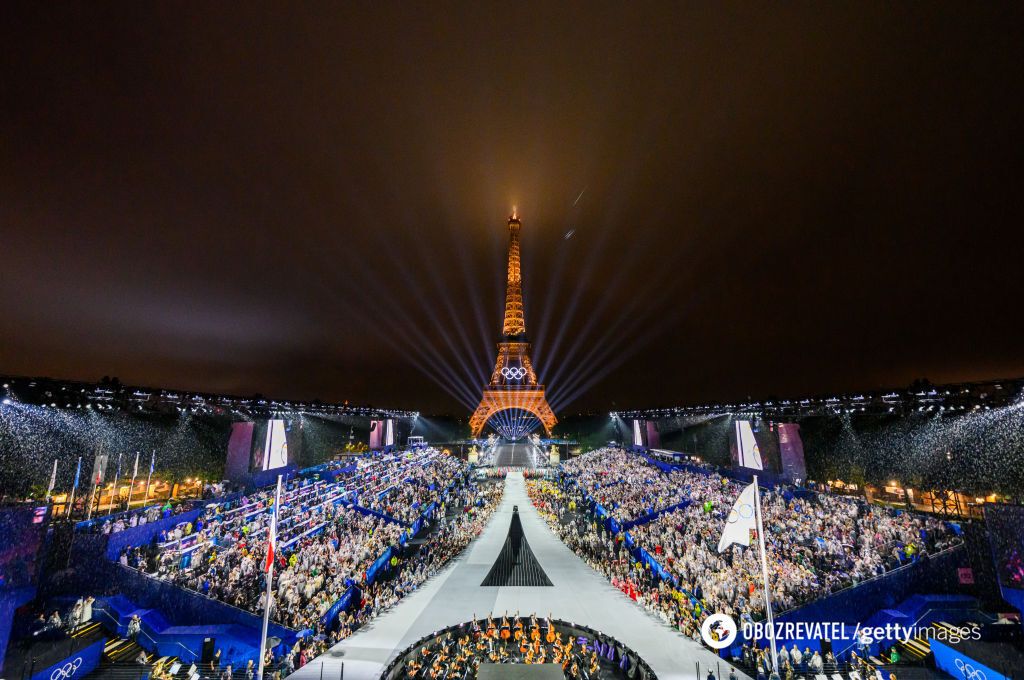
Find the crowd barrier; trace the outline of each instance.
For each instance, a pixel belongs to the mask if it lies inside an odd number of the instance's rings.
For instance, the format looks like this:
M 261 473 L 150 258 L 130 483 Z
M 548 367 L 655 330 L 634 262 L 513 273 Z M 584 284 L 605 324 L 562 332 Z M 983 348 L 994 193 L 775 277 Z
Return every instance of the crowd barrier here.
M 352 585 L 343 594 L 330 608 L 321 619 L 322 624 L 327 627 L 330 627 L 341 613 L 347 610 L 354 600 L 362 596 L 358 587 Z
M 156 504 L 141 506 L 111 514 L 99 516 L 86 520 L 79 521 L 75 525 L 75 531 L 83 532 L 94 527 L 99 527 L 106 521 L 114 522 L 122 518 L 128 519 L 133 514 L 138 514 L 147 512 L 153 509 L 161 509 L 165 503 L 161 502 Z
M 101 638 L 88 646 L 76 652 L 52 665 L 42 669 L 34 670 L 28 680 L 69 680 L 73 678 L 80 678 L 92 671 L 99 665 L 107 638 Z
M 120 595 L 141 608 L 158 610 L 168 617 L 171 623 L 186 625 L 236 624 L 260 630 L 262 626 L 262 616 L 233 606 L 191 590 L 179 587 L 169 582 L 116 563 L 103 561 L 98 564 L 91 564 L 75 570 L 74 580 L 71 584 L 77 592 L 86 592 L 104 596 Z M 269 635 L 286 639 L 294 636 L 295 630 L 271 622 Z
M 393 524 L 396 524 L 407 527 L 412 526 L 408 523 L 404 522 L 384 513 L 357 505 L 348 505 L 346 506 L 364 515 L 377 517 Z
M 310 477 L 314 475 L 318 475 L 326 481 L 331 482 L 335 481 L 339 476 L 356 472 L 358 469 L 358 463 L 353 463 L 344 467 L 331 469 L 329 463 L 325 463 L 318 465 L 305 468 L 299 471 L 299 474 L 304 477 Z
M 930 647 L 934 655 L 936 669 L 944 672 L 955 678 L 968 678 L 972 680 L 1011 680 L 1012 676 L 1007 675 L 967 655 L 964 650 L 959 650 L 945 642 L 937 640 L 930 640 Z M 1021 669 L 1009 668 L 1012 673 Z
M 105 552 L 107 559 L 116 561 L 125 547 L 136 547 L 150 544 L 154 538 L 159 535 L 161 531 L 170 530 L 182 523 L 194 523 L 204 513 L 204 507 L 199 507 L 188 511 L 139 526 L 126 528 L 122 531 L 107 535 L 107 540 Z
M 251 476 L 246 487 L 251 490 L 276 485 L 278 476 L 282 476 L 285 483 L 294 477 L 298 475 L 297 466 L 293 465 L 288 465 L 284 467 L 254 472 Z
M 881 609 L 892 608 L 918 591 L 934 593 L 959 591 L 957 568 L 966 557 L 963 544 L 946 549 L 939 553 L 925 557 L 871 579 L 851 586 L 815 601 L 775 615 L 777 621 L 835 621 L 853 623 L 866 620 L 875 612 Z
M 4 670 L 9 639 L 14 621 L 16 610 L 36 598 L 36 586 L 25 586 L 18 588 L 6 588 L 0 589 L 0 670 Z M 9 677 L 13 674 L 8 673 L 5 677 Z
M 625 530 L 648 523 L 658 518 L 663 515 L 689 506 L 692 502 L 688 499 L 654 511 L 629 522 L 624 523 L 621 527 Z

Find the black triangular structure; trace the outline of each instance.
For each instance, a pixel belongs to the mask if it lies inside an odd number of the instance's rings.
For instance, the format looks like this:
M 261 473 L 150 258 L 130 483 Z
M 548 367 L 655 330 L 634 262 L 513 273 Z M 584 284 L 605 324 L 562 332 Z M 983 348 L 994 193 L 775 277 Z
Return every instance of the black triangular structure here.
M 530 548 L 524 534 L 517 506 L 514 506 L 512 518 L 506 540 L 500 554 L 481 585 L 482 587 L 497 586 L 514 586 L 541 587 L 553 585 Z

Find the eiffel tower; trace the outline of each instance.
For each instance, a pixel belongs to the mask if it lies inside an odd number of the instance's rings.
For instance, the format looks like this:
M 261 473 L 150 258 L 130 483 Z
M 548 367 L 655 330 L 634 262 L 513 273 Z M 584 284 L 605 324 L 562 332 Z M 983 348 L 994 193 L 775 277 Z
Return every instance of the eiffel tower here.
M 531 345 L 526 339 L 520 264 L 520 236 L 521 223 L 514 210 L 508 221 L 510 240 L 508 256 L 507 286 L 503 327 L 503 341 L 497 344 L 498 356 L 489 384 L 484 387 L 482 398 L 470 420 L 472 438 L 478 438 L 489 420 L 497 413 L 507 410 L 520 410 L 530 413 L 540 421 L 549 437 L 557 420 L 546 399 L 544 386 L 537 383 L 537 378 L 529 356 Z

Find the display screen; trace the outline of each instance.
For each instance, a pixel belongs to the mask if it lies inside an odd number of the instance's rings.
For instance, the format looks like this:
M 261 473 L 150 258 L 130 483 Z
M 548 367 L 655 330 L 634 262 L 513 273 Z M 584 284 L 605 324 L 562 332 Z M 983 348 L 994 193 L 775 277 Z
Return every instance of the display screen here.
M 395 431 L 393 418 L 385 420 L 377 420 L 371 421 L 370 436 L 369 446 L 371 450 L 377 450 L 395 445 Z
M 289 439 L 294 437 L 292 422 L 278 419 L 274 419 L 255 423 L 252 445 L 251 469 L 264 471 L 280 468 L 288 465 L 291 459 L 289 449 Z
M 739 466 L 754 469 L 760 470 L 764 469 L 762 461 L 760 449 L 755 438 L 751 422 L 746 420 L 736 420 L 734 423 L 735 428 L 736 448 Z

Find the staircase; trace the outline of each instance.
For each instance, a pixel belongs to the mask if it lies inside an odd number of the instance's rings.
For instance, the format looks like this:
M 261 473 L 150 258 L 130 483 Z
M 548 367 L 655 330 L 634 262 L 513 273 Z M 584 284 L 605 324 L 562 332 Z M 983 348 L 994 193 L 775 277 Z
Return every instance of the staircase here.
M 134 641 L 128 638 L 119 638 L 108 641 L 104 648 L 104 656 L 105 660 L 115 664 L 117 663 L 134 662 L 143 648 Z M 151 655 L 147 654 L 147 661 L 149 661 Z
M 918 661 L 924 661 L 930 658 L 932 653 L 931 650 L 930 639 L 919 637 L 908 641 L 897 643 L 897 648 L 903 657 Z M 932 624 L 935 628 L 945 630 L 948 634 L 947 639 L 960 637 L 960 632 L 965 626 L 974 629 L 980 629 L 980 624 L 972 621 L 968 621 L 958 626 L 954 626 L 948 622 L 940 621 Z
M 94 637 L 99 637 L 102 632 L 102 628 L 99 622 L 94 620 L 82 624 L 78 626 L 70 633 L 70 637 L 74 639 L 86 639 Z

